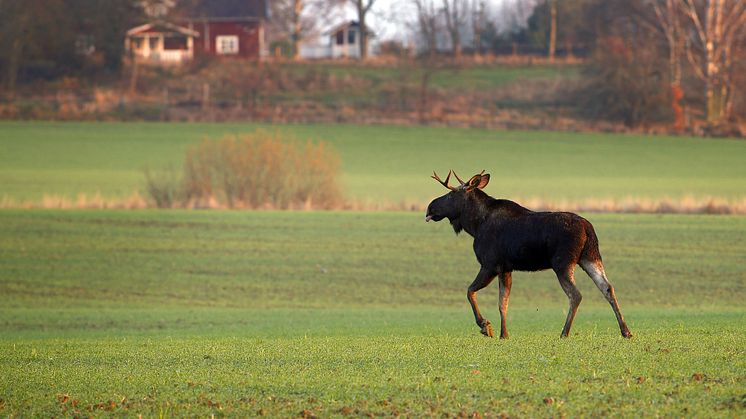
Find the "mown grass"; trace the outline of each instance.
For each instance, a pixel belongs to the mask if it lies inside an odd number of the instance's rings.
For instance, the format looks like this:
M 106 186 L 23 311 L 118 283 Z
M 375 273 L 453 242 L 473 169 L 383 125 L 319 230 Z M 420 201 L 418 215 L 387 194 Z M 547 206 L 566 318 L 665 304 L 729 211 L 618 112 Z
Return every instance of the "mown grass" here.
M 633 198 L 661 199 L 691 196 L 697 198 L 716 197 L 728 200 L 743 200 L 746 183 L 746 142 L 734 140 L 679 137 L 541 132 L 501 132 L 473 129 L 374 126 L 320 125 L 269 126 L 252 124 L 102 123 L 73 123 L 5 122 L 0 124 L 0 201 L 39 202 L 45 194 L 76 198 L 78 194 L 100 195 L 104 198 L 124 198 L 144 189 L 144 168 L 158 169 L 181 167 L 187 147 L 206 138 L 222 138 L 226 133 L 238 134 L 262 128 L 287 132 L 304 141 L 309 138 L 329 142 L 341 155 L 341 184 L 349 200 L 370 204 L 425 203 L 442 192 L 442 187 L 428 177 L 434 169 L 444 174 L 450 168 L 465 176 L 486 168 L 493 176 L 487 191 L 492 195 L 520 199 L 534 198 L 553 202 Z
M 333 213 L 137 211 L 0 211 L 0 218 L 0 416 L 138 416 L 253 416 L 472 415 L 475 411 L 485 416 L 742 416 L 746 407 L 746 313 L 742 305 L 746 293 L 745 218 L 720 216 L 590 215 L 599 235 L 607 269 L 635 338 L 624 341 L 620 336 L 610 309 L 588 278 L 578 271 L 578 282 L 584 297 L 571 338 L 559 340 L 567 301 L 551 273 L 515 274 L 509 322 L 510 341 L 484 339 L 474 324 L 463 292 L 477 270 L 467 237 L 454 237 L 447 224 L 425 224 L 420 213 Z M 497 322 L 497 292 L 494 286 L 479 294 L 485 316 Z
M 662 322 L 654 313 L 647 313 L 648 327 L 637 325 L 637 336 L 629 342 L 604 331 L 581 331 L 570 339 L 560 340 L 555 333 L 539 329 L 504 341 L 490 340 L 449 323 L 429 332 L 415 327 L 403 333 L 375 320 L 348 325 L 351 334 L 331 336 L 320 333 L 308 335 L 296 330 L 281 336 L 266 335 L 170 336 L 168 331 L 148 336 L 1 340 L 4 379 L 0 389 L 4 402 L 2 413 L 30 416 L 103 414 L 189 416 L 230 415 L 251 416 L 335 416 L 375 414 L 392 415 L 465 415 L 574 416 L 686 416 L 733 417 L 744 413 L 744 315 L 728 317 L 690 314 L 677 317 L 684 324 Z M 438 321 L 446 313 L 431 312 L 423 321 Z M 296 314 L 281 319 L 291 324 L 301 318 Z M 366 327 L 368 334 L 359 336 L 359 329 Z M 589 325 L 579 321 L 579 329 Z
M 109 307 L 194 306 L 256 308 L 290 307 L 301 308 L 408 306 L 412 304 L 434 306 L 464 306 L 464 291 L 478 271 L 468 235 L 454 236 L 447 223 L 425 223 L 421 213 L 312 212 L 307 214 L 275 212 L 83 211 L 43 211 L 3 210 L 0 230 L 1 271 L 0 302 L 4 307 L 92 306 Z M 746 268 L 741 262 L 746 249 L 746 218 L 735 216 L 612 215 L 594 214 L 586 215 L 595 224 L 609 278 L 619 286 L 622 305 L 713 307 L 736 307 L 742 304 Z M 548 302 L 566 304 L 566 299 L 551 272 L 519 274 L 513 292 L 514 303 L 538 305 Z M 583 304 L 606 304 L 589 279 L 579 271 L 580 291 L 589 296 Z

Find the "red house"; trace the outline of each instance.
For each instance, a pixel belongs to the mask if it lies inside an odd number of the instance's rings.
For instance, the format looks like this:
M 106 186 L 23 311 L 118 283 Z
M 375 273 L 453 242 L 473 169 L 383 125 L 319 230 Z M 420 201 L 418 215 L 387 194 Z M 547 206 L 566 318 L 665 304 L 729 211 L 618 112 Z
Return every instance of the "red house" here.
M 127 33 L 126 48 L 136 60 L 160 64 L 176 64 L 201 56 L 234 57 L 242 59 L 261 59 L 267 51 L 264 32 L 267 15 L 267 4 L 265 0 L 184 0 L 169 16 L 169 21 L 156 21 L 130 29 Z

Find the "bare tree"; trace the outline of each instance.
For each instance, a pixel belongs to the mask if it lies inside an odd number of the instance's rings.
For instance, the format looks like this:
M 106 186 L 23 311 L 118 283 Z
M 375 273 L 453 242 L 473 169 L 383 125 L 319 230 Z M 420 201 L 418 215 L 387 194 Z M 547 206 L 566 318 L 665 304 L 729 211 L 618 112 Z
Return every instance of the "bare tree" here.
M 681 62 L 680 58 L 682 55 L 685 35 L 680 17 L 680 12 L 675 0 L 652 1 L 652 6 L 655 13 L 658 24 L 666 39 L 669 50 L 669 76 L 672 84 L 681 84 Z
M 416 8 L 417 14 L 417 22 L 416 26 L 420 36 L 424 43 L 427 54 L 430 58 L 434 57 L 437 51 L 437 43 L 438 21 L 439 10 L 435 7 L 435 0 L 412 0 Z
M 550 26 L 549 41 L 548 56 L 550 61 L 554 61 L 556 50 L 557 28 L 557 0 L 548 0 L 549 6 L 550 20 L 549 18 Z
M 292 34 L 291 38 L 293 46 L 293 59 L 298 59 L 300 52 L 300 42 L 302 34 L 303 28 L 301 17 L 302 12 L 304 4 L 302 0 L 292 0 Z
M 732 80 L 737 43 L 746 31 L 746 3 L 742 0 L 707 0 L 703 1 L 687 0 L 678 0 L 683 11 L 694 28 L 695 41 L 686 47 L 687 54 L 696 74 L 705 82 L 706 118 L 708 122 L 718 122 L 726 117 L 732 101 L 733 85 Z
M 34 18 L 32 13 L 20 2 L 0 2 L 0 64 L 5 60 L 4 66 L 0 66 L 3 72 L 4 85 L 12 98 L 15 94 L 15 90 L 19 72 L 23 62 L 23 51 L 28 41 L 28 35 L 22 36 L 24 30 Z
M 681 11 L 675 0 L 657 0 L 652 2 L 652 5 L 658 25 L 665 37 L 669 52 L 669 77 L 671 89 L 672 105 L 672 109 L 674 117 L 674 126 L 678 129 L 682 129 L 684 125 L 684 113 L 681 105 L 681 101 L 684 96 L 682 86 L 682 73 L 681 58 L 683 55 L 685 36 L 685 32 L 682 26 Z
M 466 0 L 443 0 L 443 9 L 445 17 L 446 26 L 452 45 L 452 54 L 454 59 L 459 60 L 461 57 L 462 50 L 461 39 L 461 31 L 466 23 L 468 5 Z
M 471 14 L 472 18 L 473 40 L 473 49 L 476 54 L 481 54 L 482 50 L 482 31 L 485 26 L 486 20 L 486 8 L 485 1 L 481 0 L 474 0 L 472 7 L 472 12 Z
M 281 37 L 286 38 L 290 41 L 292 48 L 292 58 L 299 59 L 300 47 L 303 41 L 316 34 L 316 30 L 323 19 L 319 19 L 318 16 L 330 16 L 329 10 L 337 5 L 333 2 L 321 0 L 273 0 L 270 4 L 272 16 L 270 23 L 276 34 Z
M 368 53 L 369 31 L 366 22 L 366 18 L 376 0 L 350 0 L 356 9 L 360 30 L 360 60 L 366 60 Z

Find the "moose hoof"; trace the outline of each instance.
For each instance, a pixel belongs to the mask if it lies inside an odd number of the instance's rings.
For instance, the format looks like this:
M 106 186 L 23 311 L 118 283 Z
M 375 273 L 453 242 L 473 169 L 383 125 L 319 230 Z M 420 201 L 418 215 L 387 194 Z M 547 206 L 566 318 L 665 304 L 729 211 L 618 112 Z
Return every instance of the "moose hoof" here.
M 481 333 L 486 336 L 490 337 L 494 337 L 494 331 L 490 322 L 486 320 L 482 323 L 481 329 Z
M 622 336 L 625 338 L 632 338 L 633 335 L 632 334 L 629 330 L 626 330 L 622 331 Z

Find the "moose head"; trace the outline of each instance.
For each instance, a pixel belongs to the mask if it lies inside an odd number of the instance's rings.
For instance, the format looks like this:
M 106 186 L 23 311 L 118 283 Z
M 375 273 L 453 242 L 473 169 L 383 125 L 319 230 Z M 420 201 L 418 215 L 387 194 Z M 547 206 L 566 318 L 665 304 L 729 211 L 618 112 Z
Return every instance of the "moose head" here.
M 448 218 L 457 233 L 461 231 L 462 227 L 461 218 L 465 210 L 470 207 L 469 202 L 473 202 L 477 197 L 476 195 L 480 194 L 484 195 L 481 191 L 488 183 L 490 178 L 490 174 L 484 174 L 484 170 L 480 173 L 473 176 L 469 181 L 465 182 L 453 171 L 450 169 L 445 181 L 441 180 L 439 176 L 434 172 L 432 178 L 440 183 L 450 191 L 442 196 L 433 200 L 428 206 L 425 221 L 439 221 L 444 218 Z M 458 186 L 450 186 L 449 182 L 452 174 L 454 175 L 460 185 Z

